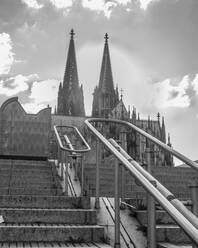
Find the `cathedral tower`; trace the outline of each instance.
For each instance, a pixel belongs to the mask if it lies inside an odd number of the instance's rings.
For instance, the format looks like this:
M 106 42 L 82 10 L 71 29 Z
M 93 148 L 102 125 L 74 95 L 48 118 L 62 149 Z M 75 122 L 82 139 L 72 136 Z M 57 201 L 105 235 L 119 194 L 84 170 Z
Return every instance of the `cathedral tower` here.
M 110 58 L 108 42 L 108 34 L 106 33 L 104 39 L 105 37 L 105 41 L 104 48 L 102 62 L 100 75 L 99 84 L 94 90 L 93 97 L 92 112 L 92 116 L 95 117 L 103 117 L 108 118 L 109 115 L 118 102 L 119 100 L 118 94 L 117 94 L 115 89 L 114 88 L 113 78 L 112 74 Z
M 83 91 L 82 84 L 80 87 L 79 85 L 76 58 L 74 40 L 74 33 L 73 28 L 70 33 L 71 37 L 67 56 L 67 60 L 65 70 L 63 82 L 63 84 L 60 83 L 58 94 L 58 101 L 57 114 L 60 115 L 83 116 L 85 116 Z

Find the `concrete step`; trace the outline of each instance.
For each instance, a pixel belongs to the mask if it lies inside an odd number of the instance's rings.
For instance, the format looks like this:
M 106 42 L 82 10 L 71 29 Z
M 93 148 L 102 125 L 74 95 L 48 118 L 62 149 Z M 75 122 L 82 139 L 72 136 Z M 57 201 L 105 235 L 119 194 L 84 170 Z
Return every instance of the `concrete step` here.
M 190 244 L 191 242 L 189 238 L 180 227 L 172 224 L 163 225 L 165 224 L 161 225 L 157 225 L 156 228 L 156 234 L 158 242 L 164 242 L 177 243 L 177 244 L 181 243 Z
M 22 170 L 26 169 L 39 170 L 50 170 L 51 168 L 52 167 L 47 164 L 43 165 L 45 164 L 22 164 L 18 163 L 20 164 L 0 164 L 0 168 L 1 170 L 5 169 L 9 170 L 7 169 L 11 170 L 9 169 L 18 169 Z
M 81 209 L 90 209 L 90 201 L 89 197 L 76 197 L 56 196 L 45 196 L 17 195 L 0 195 L 0 207 L 3 208 L 45 208 L 52 209 L 57 208 L 72 209 L 76 208 Z
M 21 224 L 26 223 L 31 224 L 29 223 L 56 224 L 67 224 L 96 225 L 96 211 L 91 209 L 44 209 L 20 208 L 22 209 L 16 208 L 0 208 L 0 215 L 2 215 L 4 220 L 4 223 L 10 223 L 15 224 L 19 223 Z
M 38 178 L 19 178 L 17 177 L 9 179 L 11 178 L 8 176 L 4 176 L 6 177 L 0 177 L 0 187 L 10 187 L 8 186 L 15 187 L 23 187 L 40 185 L 40 187 L 49 187 L 51 183 L 52 184 L 54 183 L 53 178 L 54 177 L 45 177 L 44 179 Z
M 10 186 L 11 187 L 22 188 L 27 187 L 38 188 L 42 189 L 45 188 L 47 189 L 55 187 L 55 185 L 51 178 L 50 180 L 45 180 L 45 182 L 44 182 L 40 180 L 36 180 L 32 181 L 34 180 L 29 181 L 27 180 L 23 181 L 17 180 L 19 181 L 14 180 L 13 182 L 11 179 Z M 0 183 L 0 188 L 1 186 L 1 181 Z
M 161 242 L 157 244 L 157 247 L 160 248 L 192 248 L 192 245 L 184 244 L 174 244 L 166 242 Z
M 30 187 L 24 187 L 26 188 L 21 187 L 17 188 L 13 187 L 14 188 L 5 187 L 1 187 L 0 190 L 0 194 L 3 195 L 7 195 L 5 194 L 12 195 L 56 195 L 57 191 L 56 189 L 51 187 L 52 188 L 40 188 L 38 184 L 38 187 L 34 188 Z
M 67 248 L 74 248 L 72 247 L 80 248 L 84 247 L 95 248 L 111 248 L 111 246 L 105 243 L 93 242 L 88 242 L 84 243 L 80 242 L 76 243 L 72 242 L 0 242 L 0 247 L 9 248 L 7 247 L 14 248 L 31 248 L 29 247 L 36 248 L 44 248 L 42 247 L 55 248 L 60 247 Z
M 14 169 L 11 169 L 13 170 L 9 169 L 5 168 L 6 169 L 0 169 L 0 173 L 5 174 L 10 174 L 14 175 L 23 174 L 23 175 L 30 174 L 30 175 L 39 173 L 40 174 L 44 175 L 48 174 L 52 174 L 52 172 L 50 168 L 49 169 L 47 168 L 46 170 L 40 169 L 30 169 L 32 168 L 28 169 L 27 168 L 23 169 L 18 168 Z
M 39 160 L 29 160 L 13 159 L 0 159 L 0 165 L 3 164 L 23 164 L 30 165 L 34 164 L 37 165 L 35 164 L 41 165 L 45 165 L 49 162 L 45 161 Z
M 156 224 L 175 224 L 174 220 L 170 217 L 170 215 L 163 210 L 157 210 L 156 213 Z M 136 212 L 135 210 L 135 215 L 139 222 L 143 225 L 147 225 L 147 211 L 145 210 L 137 210 Z
M 33 224 L 35 225 L 28 225 L 22 224 L 18 225 L 2 224 L 0 226 L 0 240 L 6 242 L 12 242 L 37 241 L 49 242 L 53 241 L 64 242 L 101 242 L 104 238 L 104 228 L 96 225 L 85 225 L 87 226 L 79 225 L 45 225 L 43 224 L 39 225 Z

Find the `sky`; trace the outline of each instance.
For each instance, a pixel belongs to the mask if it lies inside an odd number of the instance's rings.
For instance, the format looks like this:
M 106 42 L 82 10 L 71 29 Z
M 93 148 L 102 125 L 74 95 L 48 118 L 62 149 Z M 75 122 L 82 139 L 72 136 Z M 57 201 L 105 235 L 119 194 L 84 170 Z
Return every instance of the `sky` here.
M 53 109 L 56 104 L 58 85 L 63 78 L 71 27 L 75 32 L 75 41 L 79 80 L 83 84 L 86 114 L 90 116 L 93 90 L 98 83 L 104 43 L 104 33 L 109 33 L 109 43 L 114 85 L 123 90 L 123 99 L 126 106 L 135 106 L 141 117 L 146 119 L 149 114 L 156 121 L 158 112 L 165 117 L 166 129 L 170 134 L 173 147 L 193 159 L 198 159 L 197 149 L 198 145 L 198 28 L 198 0 L 192 0 L 50 0 L 0 0 L 0 104 L 10 97 L 17 96 L 27 112 L 35 113 L 49 104 Z

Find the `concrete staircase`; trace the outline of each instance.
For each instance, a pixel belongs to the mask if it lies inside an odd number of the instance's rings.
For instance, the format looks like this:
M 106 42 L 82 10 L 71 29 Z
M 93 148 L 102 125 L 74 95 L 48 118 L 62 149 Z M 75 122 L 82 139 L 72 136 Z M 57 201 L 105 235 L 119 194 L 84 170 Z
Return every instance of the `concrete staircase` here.
M 193 180 L 198 180 L 198 176 L 193 169 L 186 167 L 153 167 L 152 170 L 152 174 L 167 188 L 178 198 L 184 202 L 189 203 L 187 207 L 191 210 L 190 200 L 191 198 L 191 194 L 189 186 Z M 158 207 L 157 214 L 157 225 L 156 229 L 158 245 L 161 248 L 192 247 L 191 242 L 185 233 L 174 222 L 168 215 L 165 211 Z M 137 210 L 134 214 L 142 226 L 142 230 L 146 233 L 147 225 L 147 213 L 145 209 L 147 204 L 147 195 L 145 191 L 141 185 L 125 170 L 125 183 L 124 188 L 126 201 L 130 204 L 134 206 Z M 101 163 L 100 168 L 100 196 L 105 196 L 109 197 L 113 196 L 114 192 L 114 165 L 110 163 Z M 95 192 L 95 188 L 96 182 L 95 183 L 96 173 L 95 164 L 88 163 L 90 164 L 85 164 L 84 175 L 85 175 L 86 189 L 87 195 L 94 196 Z
M 105 243 L 104 228 L 97 225 L 96 215 L 96 211 L 91 209 L 90 204 L 90 198 L 86 197 L 68 197 L 60 194 L 60 190 L 57 186 L 56 178 L 52 164 L 47 162 L 27 161 L 18 161 L 0 160 L 0 213 L 3 217 L 4 222 L 0 224 L 0 247 L 88 247 L 109 247 Z
M 152 174 L 166 187 L 178 198 L 184 200 L 189 200 L 191 196 L 190 190 L 189 186 L 193 179 L 198 180 L 198 174 L 194 173 L 193 169 L 185 167 L 168 167 L 162 166 L 164 167 L 152 167 Z M 114 159 L 108 163 L 101 163 L 100 168 L 100 195 L 104 197 L 111 197 L 114 193 Z M 124 188 L 125 194 L 125 198 L 140 199 L 146 199 L 146 192 L 129 173 L 128 171 L 125 171 L 125 184 Z M 95 196 L 96 174 L 96 167 L 95 163 L 85 163 L 84 174 L 87 195 L 91 196 Z
M 188 237 L 179 226 L 177 226 L 173 219 L 163 210 L 162 209 L 158 209 L 157 211 L 156 209 L 156 234 L 158 243 L 158 247 L 165 248 L 165 247 L 169 248 L 173 246 L 178 247 L 192 247 L 190 239 Z M 145 232 L 146 232 L 147 226 L 147 214 L 146 210 L 135 210 L 137 211 L 133 212 L 136 217 L 142 226 Z

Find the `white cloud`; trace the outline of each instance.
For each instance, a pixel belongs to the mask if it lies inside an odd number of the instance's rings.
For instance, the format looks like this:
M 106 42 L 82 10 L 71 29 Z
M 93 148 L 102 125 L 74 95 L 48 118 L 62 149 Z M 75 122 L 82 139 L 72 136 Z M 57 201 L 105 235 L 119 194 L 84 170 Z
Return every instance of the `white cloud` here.
M 114 0 L 110 1 L 100 0 L 82 0 L 82 6 L 98 13 L 99 13 L 103 12 L 106 17 L 109 18 L 110 18 L 113 8 L 119 6 L 117 5 L 121 5 L 126 6 L 129 2 L 130 4 L 131 0 Z
M 56 8 L 61 9 L 66 9 L 72 7 L 73 3 L 73 0 L 50 0 L 50 1 Z
M 140 2 L 140 7 L 145 10 L 146 10 L 148 6 L 151 2 L 155 1 L 157 0 L 139 0 Z
M 9 34 L 5 33 L 1 33 L 0 36 L 0 74 L 5 74 L 9 73 L 12 63 L 13 65 L 14 59 L 14 53 L 12 51 L 12 42 Z
M 34 103 L 28 103 L 22 104 L 23 107 L 27 113 L 34 113 L 34 114 L 39 112 L 41 110 L 47 107 L 46 105 L 38 103 L 32 102 Z
M 177 86 L 173 86 L 170 79 L 167 79 L 159 83 L 153 85 L 154 94 L 153 99 L 157 107 L 163 107 L 161 108 L 172 107 L 181 107 L 179 108 L 189 107 L 190 103 L 190 99 L 186 92 L 188 88 L 190 83 L 189 80 L 189 76 L 187 75 L 182 78 L 182 79 L 178 84 Z
M 121 5 L 126 5 L 132 1 L 130 0 L 115 0 L 113 1 Z
M 198 94 L 198 75 L 197 73 L 192 82 L 192 87 L 193 85 L 195 92 L 196 90 L 197 96 Z
M 59 82 L 58 80 L 52 79 L 47 79 L 49 80 L 39 81 L 35 81 L 32 86 L 31 91 L 31 93 L 29 97 L 30 102 L 26 103 L 23 104 L 24 109 L 28 112 L 31 113 L 36 113 L 47 106 L 49 103 L 49 105 L 54 107 L 56 103 L 58 90 Z
M 20 74 L 19 75 L 12 77 L 6 78 L 8 79 L 2 80 L 0 82 L 0 93 L 9 97 L 25 91 L 28 90 L 29 86 L 29 83 L 33 80 L 34 80 L 39 77 L 35 74 L 30 75 L 28 76 L 24 76 Z
M 39 81 L 35 81 L 32 86 L 30 97 L 30 98 L 34 100 L 34 102 L 39 103 L 46 103 L 54 100 L 57 98 L 57 94 L 59 85 L 59 81 L 54 79 L 47 79 L 49 80 Z
M 36 9 L 39 9 L 43 7 L 43 4 L 40 4 L 36 1 L 38 0 L 20 0 L 28 6 L 28 7 Z

